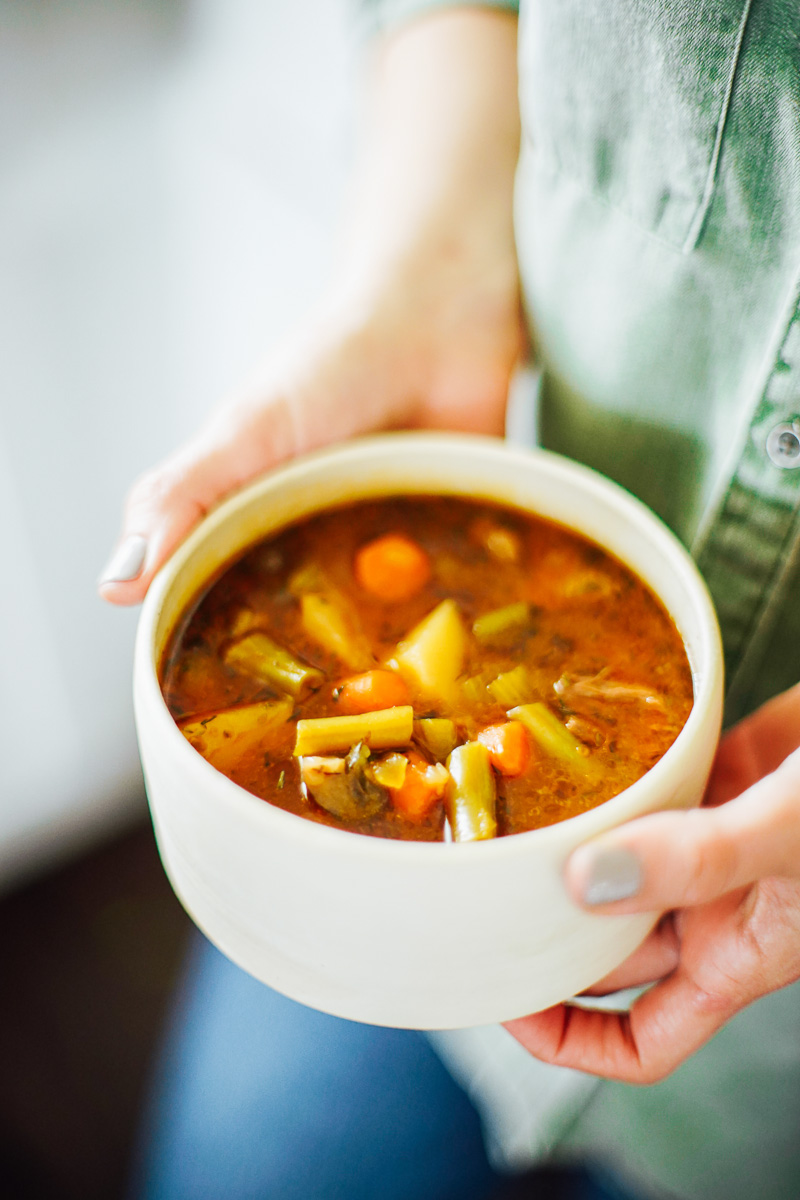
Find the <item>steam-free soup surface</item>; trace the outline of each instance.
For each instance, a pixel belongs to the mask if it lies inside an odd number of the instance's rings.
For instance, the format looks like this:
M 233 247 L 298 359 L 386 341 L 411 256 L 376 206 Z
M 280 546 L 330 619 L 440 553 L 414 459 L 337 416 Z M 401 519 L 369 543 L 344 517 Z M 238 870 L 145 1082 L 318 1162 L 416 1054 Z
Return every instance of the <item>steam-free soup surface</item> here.
M 453 497 L 401 497 L 358 503 L 306 519 L 254 547 L 219 577 L 186 613 L 166 650 L 160 675 L 169 710 L 191 743 L 230 778 L 257 796 L 299 816 L 365 834 L 421 840 L 470 840 L 531 830 L 578 814 L 621 792 L 657 762 L 678 735 L 692 706 L 692 677 L 679 634 L 658 600 L 631 572 L 596 545 L 553 523 L 488 503 Z

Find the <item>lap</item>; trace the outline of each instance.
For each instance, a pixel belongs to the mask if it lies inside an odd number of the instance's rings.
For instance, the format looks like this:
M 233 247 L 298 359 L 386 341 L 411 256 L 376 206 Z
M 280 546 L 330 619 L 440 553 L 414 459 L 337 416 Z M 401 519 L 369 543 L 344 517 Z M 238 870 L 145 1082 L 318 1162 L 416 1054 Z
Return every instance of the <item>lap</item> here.
M 293 1200 L 312 1196 L 320 1200 L 409 1200 L 476 1200 L 489 1195 L 500 1179 L 487 1162 L 478 1115 L 463 1090 L 455 1083 L 421 1034 L 353 1023 L 322 1014 L 286 999 L 244 974 L 205 941 L 195 949 L 162 1057 L 150 1110 L 137 1195 L 152 1200 Z

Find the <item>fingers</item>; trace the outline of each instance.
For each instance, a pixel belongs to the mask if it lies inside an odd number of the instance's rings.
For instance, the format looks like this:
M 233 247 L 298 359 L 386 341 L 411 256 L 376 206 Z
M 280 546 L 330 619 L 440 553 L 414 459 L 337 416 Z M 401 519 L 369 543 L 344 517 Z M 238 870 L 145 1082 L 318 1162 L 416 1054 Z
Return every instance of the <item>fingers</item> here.
M 507 1028 L 533 1055 L 548 1062 L 631 1083 L 650 1084 L 666 1076 L 716 1032 L 737 1011 L 771 986 L 768 980 L 752 981 L 752 940 L 741 941 L 743 896 L 740 892 L 700 911 L 686 934 L 690 950 L 668 976 L 636 1000 L 629 1012 L 594 1011 L 564 1004 L 508 1024 Z
M 632 912 L 666 910 L 705 903 L 762 878 L 773 876 L 797 877 L 800 872 L 800 751 L 795 751 L 771 774 L 759 780 L 739 797 L 719 807 L 683 812 L 659 813 L 634 821 L 577 849 L 567 863 L 564 882 L 577 901 L 594 911 Z
M 762 777 L 776 769 L 800 744 L 800 683 L 773 698 L 730 730 L 722 739 L 709 784 L 704 804 L 713 806 L 726 802 L 744 791 Z
M 732 999 L 723 1006 L 702 994 L 687 976 L 679 971 L 640 997 L 628 1013 L 594 1011 L 566 1004 L 506 1024 L 506 1028 L 532 1054 L 543 1061 L 630 1083 L 649 1084 L 662 1079 L 713 1035 L 734 1013 L 738 1007 Z
M 666 1076 L 717 1032 L 731 1017 L 760 996 L 792 983 L 800 976 L 800 883 L 772 881 L 728 895 L 710 905 L 688 910 L 676 918 L 681 940 L 679 964 L 671 973 L 636 1001 L 628 1013 L 592 1011 L 564 1004 L 506 1024 L 508 1029 L 536 1058 L 552 1063 L 631 1083 L 650 1084 Z
M 248 404 L 226 409 L 197 438 L 139 479 L 131 489 L 126 502 L 122 528 L 117 547 L 97 584 L 101 597 L 113 603 L 127 606 L 141 601 L 156 571 L 214 503 L 247 481 L 297 451 L 297 434 L 289 405 L 278 397 L 258 411 Z
M 583 993 L 589 996 L 601 996 L 628 988 L 638 987 L 662 978 L 674 971 L 678 965 L 680 954 L 680 945 L 671 914 L 663 918 L 642 945 L 622 964 Z
M 377 428 L 397 417 L 395 393 L 374 385 L 386 375 L 370 363 L 375 353 L 366 335 L 358 331 L 347 336 L 327 330 L 315 338 L 306 332 L 287 342 L 280 358 L 274 357 L 234 400 L 227 401 L 193 440 L 135 483 L 127 498 L 119 542 L 98 584 L 101 597 L 115 604 L 128 605 L 141 602 L 155 573 L 213 504 L 243 484 L 289 458 L 351 434 Z

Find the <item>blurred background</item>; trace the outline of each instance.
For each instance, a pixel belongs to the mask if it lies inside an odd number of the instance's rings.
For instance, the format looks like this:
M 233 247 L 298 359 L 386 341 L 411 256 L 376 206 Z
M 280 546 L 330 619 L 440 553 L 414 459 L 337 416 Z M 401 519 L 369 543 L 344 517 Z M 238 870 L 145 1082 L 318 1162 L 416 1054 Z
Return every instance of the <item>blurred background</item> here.
M 304 311 L 325 278 L 350 155 L 354 56 L 344 0 L 0 0 L 0 505 L 4 542 L 0 615 L 0 934 L 4 948 L 0 1008 L 0 1196 L 109 1199 L 121 1194 L 135 1119 L 169 994 L 179 970 L 188 924 L 162 875 L 149 831 L 132 721 L 129 678 L 136 612 L 109 609 L 95 597 L 94 582 L 114 541 L 123 494 L 134 476 L 173 447 Z

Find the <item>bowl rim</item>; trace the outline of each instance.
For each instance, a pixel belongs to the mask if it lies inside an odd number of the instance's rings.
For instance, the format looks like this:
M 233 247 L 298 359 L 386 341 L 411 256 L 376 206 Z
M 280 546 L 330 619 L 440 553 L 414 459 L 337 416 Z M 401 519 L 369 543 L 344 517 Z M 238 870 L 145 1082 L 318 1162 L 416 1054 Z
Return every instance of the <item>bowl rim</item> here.
M 721 639 L 714 607 L 702 576 L 685 547 L 656 514 L 624 488 L 593 469 L 540 447 L 521 447 L 498 438 L 463 433 L 406 431 L 375 434 L 337 443 L 297 457 L 257 477 L 213 506 L 157 573 L 148 590 L 139 618 L 134 653 L 134 708 L 138 734 L 152 725 L 165 737 L 180 773 L 233 811 L 232 815 L 261 832 L 270 827 L 285 840 L 358 858 L 365 855 L 380 860 L 430 864 L 439 869 L 529 853 L 536 847 L 546 852 L 553 843 L 576 843 L 641 815 L 640 797 L 672 773 L 681 776 L 680 763 L 691 756 L 692 747 L 711 721 L 720 724 L 723 666 Z M 659 555 L 665 555 L 681 568 L 683 591 L 690 595 L 702 633 L 699 650 L 694 648 L 703 672 L 684 641 L 692 673 L 694 695 L 692 708 L 682 730 L 660 760 L 632 785 L 592 809 L 547 826 L 500 838 L 456 845 L 359 835 L 292 814 L 253 794 L 214 768 L 182 735 L 166 705 L 159 685 L 156 634 L 172 585 L 210 535 L 256 497 L 278 491 L 285 482 L 299 482 L 308 471 L 338 461 L 340 466 L 400 447 L 467 450 L 523 465 L 536 465 L 570 478 L 586 493 L 601 492 L 605 501 L 654 542 Z M 638 575 L 640 571 L 615 551 L 610 552 Z M 227 561 L 234 562 L 248 548 L 245 542 Z M 440 492 L 426 487 L 426 494 L 455 494 L 445 488 Z M 308 512 L 323 511 L 324 503 Z M 578 530 L 588 540 L 598 540 Z M 653 584 L 643 581 L 658 595 Z

